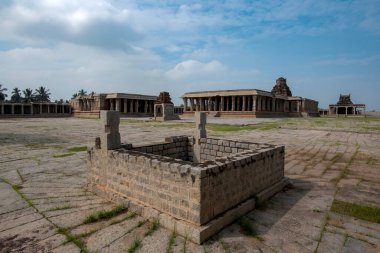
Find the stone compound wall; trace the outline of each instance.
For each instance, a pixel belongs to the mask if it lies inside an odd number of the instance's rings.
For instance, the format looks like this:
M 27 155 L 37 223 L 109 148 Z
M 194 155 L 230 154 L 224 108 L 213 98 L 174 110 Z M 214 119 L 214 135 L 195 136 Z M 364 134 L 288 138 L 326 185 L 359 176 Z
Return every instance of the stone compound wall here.
M 143 216 L 159 218 L 161 224 L 198 243 L 202 242 L 239 216 L 254 208 L 255 198 L 261 194 L 269 197 L 267 190 L 284 180 L 284 147 L 272 145 L 205 138 L 196 139 L 188 136 L 178 136 L 165 139 L 166 143 L 136 147 L 129 145 L 123 145 L 113 150 L 102 148 L 110 145 L 102 144 L 88 150 L 88 185 L 91 190 L 114 201 L 127 203 L 134 206 L 139 206 L 138 210 Z M 199 151 L 200 162 L 193 162 L 195 149 Z M 221 220 L 221 216 L 233 212 L 232 216 L 225 218 L 215 226 L 215 220 Z M 118 129 L 106 125 L 107 135 L 114 135 L 110 129 Z M 239 207 L 243 203 L 248 203 L 243 209 Z M 113 120 L 102 120 L 107 124 Z

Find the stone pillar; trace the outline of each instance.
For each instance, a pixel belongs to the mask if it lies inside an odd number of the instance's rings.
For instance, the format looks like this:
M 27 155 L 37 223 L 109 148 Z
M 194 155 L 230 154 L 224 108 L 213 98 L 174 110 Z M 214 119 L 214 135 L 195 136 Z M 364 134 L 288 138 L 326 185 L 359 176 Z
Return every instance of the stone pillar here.
M 42 104 L 41 102 L 40 105 L 40 114 L 42 114 L 42 108 L 43 110 Z
M 276 112 L 277 111 L 276 106 L 276 99 L 274 98 L 272 98 L 272 112 Z
M 242 96 L 242 111 L 246 111 L 246 96 Z
M 123 109 L 124 113 L 127 113 L 127 99 L 124 99 L 124 104 L 123 108 L 125 109 Z
M 195 107 L 196 111 L 200 111 L 200 98 L 196 98 L 196 107 L 195 105 L 196 109 Z
M 297 101 L 297 111 L 299 114 L 300 110 L 300 101 Z
M 194 99 L 192 98 L 190 98 L 190 104 L 189 108 L 192 113 L 194 109 Z
M 120 112 L 120 99 L 116 98 L 118 99 L 115 99 L 116 104 L 115 109 L 117 112 Z
M 345 110 L 345 116 L 347 116 L 348 107 L 346 105 Z
M 24 115 L 24 104 L 21 104 L 21 115 Z
M 135 112 L 137 113 L 141 112 L 138 110 L 140 109 L 139 106 L 139 100 L 135 100 Z
M 213 99 L 213 111 L 219 111 L 220 109 L 218 106 L 217 99 L 219 98 L 215 97 Z
M 47 107 L 47 112 L 49 115 L 50 111 L 50 104 L 48 102 Z
M 4 113 L 4 104 L 2 101 L 1 106 L 0 114 L 3 115 Z
M 251 99 L 252 98 L 248 96 L 246 97 L 247 101 L 247 109 L 245 110 L 249 111 L 252 111 Z
M 211 97 L 208 97 L 208 109 L 207 107 L 208 111 L 211 111 L 213 108 L 211 100 Z
M 119 131 L 120 117 L 120 113 L 116 111 L 109 111 L 102 110 L 100 113 L 101 122 L 104 127 L 104 131 L 101 136 L 101 149 L 106 150 L 110 150 L 117 149 L 121 147 L 121 140 Z
M 58 108 L 58 105 L 56 103 L 55 105 L 55 113 L 58 113 L 58 109 L 57 111 Z
M 256 109 L 257 97 L 258 96 L 254 95 L 252 97 L 252 111 L 256 112 Z
M 12 102 L 11 109 L 11 114 L 14 115 L 14 104 Z
M 235 96 L 232 96 L 232 105 L 231 110 L 234 111 L 235 111 Z
M 229 111 L 230 105 L 230 96 L 225 97 L 226 99 L 226 111 Z
M 200 108 L 200 111 L 204 111 L 204 99 L 203 98 L 199 98 L 200 107 L 199 105 Z
M 241 111 L 241 101 L 240 103 L 241 99 L 241 96 L 237 96 L 236 98 L 237 102 L 236 111 Z
M 225 109 L 225 98 L 227 97 L 222 96 L 220 97 L 221 101 L 221 110 L 219 111 L 224 111 Z
M 187 112 L 187 98 L 183 98 L 184 112 Z
M 148 102 L 149 101 L 145 100 L 144 111 L 144 113 L 147 113 L 148 111 Z
M 133 113 L 134 111 L 134 110 L 133 106 L 134 108 L 133 103 L 133 99 L 130 99 L 129 101 L 130 103 L 130 107 L 129 105 L 130 109 L 130 112 Z
M 30 107 L 31 107 L 30 110 L 30 114 L 33 115 L 33 104 L 31 102 Z
M 356 115 L 356 107 L 354 105 L 353 110 L 353 115 Z
M 201 161 L 201 156 L 200 152 L 201 148 L 201 141 L 200 143 L 201 138 L 207 138 L 206 125 L 206 113 L 204 112 L 195 112 L 194 118 L 195 120 L 195 130 L 194 135 L 193 154 L 193 162 L 200 163 Z

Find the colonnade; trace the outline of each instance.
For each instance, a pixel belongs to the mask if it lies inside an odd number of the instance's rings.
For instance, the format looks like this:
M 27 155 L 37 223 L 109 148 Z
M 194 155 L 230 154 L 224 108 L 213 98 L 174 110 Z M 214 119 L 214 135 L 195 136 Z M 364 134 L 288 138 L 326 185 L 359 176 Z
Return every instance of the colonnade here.
M 106 108 L 109 110 L 117 111 L 125 113 L 142 113 L 153 114 L 154 112 L 154 101 L 152 100 L 129 99 L 123 98 L 113 98 L 111 99 L 106 99 L 106 104 L 107 102 Z
M 332 115 L 354 115 L 361 114 L 361 111 L 359 110 L 358 112 L 358 109 L 362 109 L 364 110 L 364 115 L 365 113 L 365 105 L 354 105 L 348 106 L 334 105 L 330 105 L 329 108 L 329 114 Z
M 242 111 L 265 112 L 286 112 L 287 108 L 290 108 L 286 104 L 286 100 L 278 98 L 266 96 L 254 95 L 243 95 L 239 96 L 224 96 L 202 97 L 183 97 L 184 112 L 203 111 Z
M 51 114 L 71 114 L 71 108 L 70 104 L 47 103 L 0 103 L 0 115 L 28 115 Z

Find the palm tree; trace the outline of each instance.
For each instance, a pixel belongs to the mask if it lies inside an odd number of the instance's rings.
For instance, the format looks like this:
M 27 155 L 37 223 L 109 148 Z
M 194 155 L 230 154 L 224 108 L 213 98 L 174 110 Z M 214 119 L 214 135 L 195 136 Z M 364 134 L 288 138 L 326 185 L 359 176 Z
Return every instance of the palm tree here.
M 29 102 L 33 102 L 35 98 L 33 92 L 33 90 L 28 88 L 24 90 L 23 89 L 24 98 L 24 102 L 29 103 Z
M 7 94 L 3 93 L 8 90 L 6 88 L 2 88 L 2 84 L 0 84 L 0 102 L 4 101 L 7 96 Z
M 50 97 L 51 93 L 49 93 L 49 90 L 42 86 L 39 87 L 39 88 L 35 90 L 35 97 L 37 102 L 50 102 Z
M 83 96 L 87 95 L 87 91 L 86 91 L 82 89 L 78 91 L 78 95 Z
M 15 87 L 12 92 L 11 101 L 11 102 L 20 103 L 22 99 L 21 94 L 21 90 L 19 88 Z
M 71 99 L 75 99 L 78 95 L 78 93 L 75 93 L 73 94 Z

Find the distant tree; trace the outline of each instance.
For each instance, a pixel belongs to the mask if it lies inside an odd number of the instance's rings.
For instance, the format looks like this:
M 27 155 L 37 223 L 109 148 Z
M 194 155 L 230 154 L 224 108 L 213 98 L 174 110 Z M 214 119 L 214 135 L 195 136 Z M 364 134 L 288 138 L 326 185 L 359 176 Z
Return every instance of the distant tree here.
M 83 96 L 87 95 L 87 91 L 86 91 L 82 89 L 78 91 L 78 95 Z
M 78 95 L 78 93 L 75 93 L 73 94 L 71 99 L 75 99 Z
M 21 90 L 19 88 L 15 87 L 12 92 L 11 101 L 11 102 L 20 103 L 22 100 L 21 94 Z
M 8 90 L 6 88 L 2 88 L 2 84 L 0 84 L 0 102 L 4 101 L 7 96 L 7 94 L 3 93 Z
M 89 94 L 92 96 L 95 94 L 97 94 L 93 91 Z
M 33 102 L 35 98 L 34 93 L 33 95 L 33 90 L 28 88 L 24 90 L 23 91 L 24 96 L 23 101 L 29 103 L 29 102 Z
M 53 101 L 56 103 L 59 103 L 60 104 L 64 103 L 64 100 L 62 98 L 58 100 Z
M 51 93 L 49 93 L 49 90 L 42 86 L 39 87 L 39 88 L 35 90 L 35 98 L 37 102 L 50 102 L 50 97 Z

